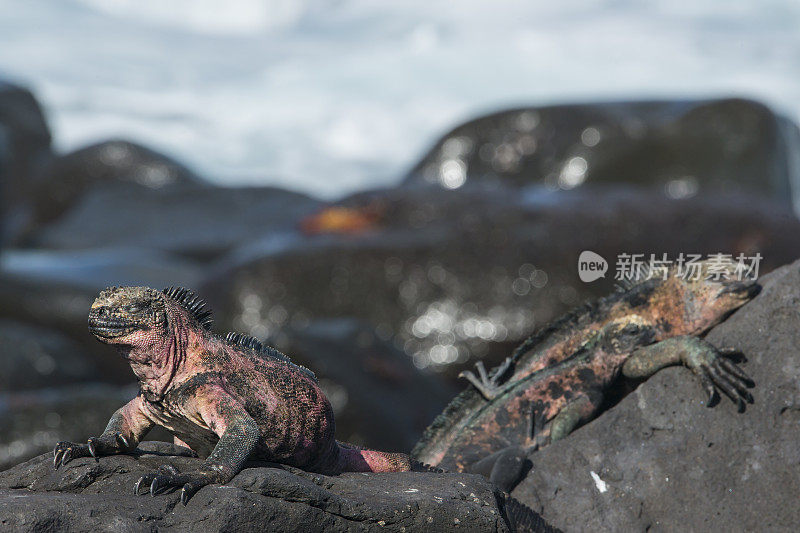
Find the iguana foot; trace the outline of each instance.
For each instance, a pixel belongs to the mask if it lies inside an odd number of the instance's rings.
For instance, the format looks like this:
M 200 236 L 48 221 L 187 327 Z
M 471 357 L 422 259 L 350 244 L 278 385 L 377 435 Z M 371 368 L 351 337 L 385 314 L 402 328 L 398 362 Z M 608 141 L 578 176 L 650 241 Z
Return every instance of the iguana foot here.
M 528 457 L 528 449 L 521 446 L 508 446 L 476 462 L 468 467 L 468 472 L 483 475 L 505 492 L 510 493 L 529 472 L 532 464 Z
M 83 457 L 93 457 L 97 460 L 99 456 L 106 455 L 110 455 L 125 451 L 130 448 L 128 441 L 121 433 L 103 435 L 88 439 L 87 444 L 78 444 L 66 441 L 62 441 L 57 443 L 54 449 L 54 468 L 58 469 L 60 466 L 64 466 L 73 459 Z
M 499 393 L 498 383 L 512 363 L 512 358 L 507 358 L 504 362 L 493 371 L 490 377 L 481 361 L 476 362 L 475 366 L 480 377 L 478 377 L 471 371 L 462 371 L 459 375 L 460 378 L 465 378 L 489 401 L 493 400 Z
M 682 355 L 683 363 L 700 377 L 701 383 L 709 398 L 708 405 L 713 406 L 718 398 L 718 389 L 737 403 L 739 412 L 745 411 L 745 402 L 753 404 L 753 396 L 747 389 L 755 384 L 753 380 L 728 357 L 742 354 L 739 350 L 729 348 L 718 349 L 702 339 L 697 339 L 685 349 Z
M 173 465 L 162 465 L 156 472 L 141 476 L 134 486 L 134 494 L 138 494 L 143 483 L 146 487 L 149 483 L 151 497 L 163 493 L 172 488 L 182 487 L 181 496 L 181 503 L 185 506 L 193 495 L 204 486 L 219 482 L 218 475 L 213 472 L 208 472 L 200 471 L 191 473 L 181 474 Z
M 528 425 L 528 436 L 531 443 L 531 451 L 534 451 L 547 445 L 550 444 L 550 432 L 545 430 L 547 420 L 543 402 L 539 400 L 532 403 L 531 408 Z

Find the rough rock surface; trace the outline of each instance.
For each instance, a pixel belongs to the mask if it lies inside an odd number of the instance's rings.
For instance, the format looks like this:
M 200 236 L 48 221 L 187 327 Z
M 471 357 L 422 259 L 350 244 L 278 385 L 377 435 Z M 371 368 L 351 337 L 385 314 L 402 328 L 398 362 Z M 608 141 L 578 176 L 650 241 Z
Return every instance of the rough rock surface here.
M 499 493 L 484 479 L 476 475 L 421 473 L 369 474 L 350 473 L 329 477 L 276 466 L 247 468 L 225 486 L 214 485 L 203 488 L 184 507 L 179 503 L 180 493 L 133 497 L 132 488 L 138 478 L 167 462 L 184 472 L 195 466 L 200 459 L 166 455 L 186 450 L 164 443 L 145 443 L 142 447 L 152 452 L 135 456 L 105 457 L 96 462 L 90 458 L 78 459 L 60 470 L 53 470 L 51 454 L 45 454 L 0 474 L 0 529 L 18 531 L 115 531 L 148 532 L 160 530 L 201 531 L 509 531 Z
M 407 175 L 405 184 L 435 184 L 448 189 L 479 184 L 505 185 L 542 184 L 554 189 L 571 189 L 585 184 L 612 183 L 651 184 L 678 198 L 708 191 L 746 191 L 752 194 L 772 197 L 784 202 L 789 200 L 792 155 L 799 149 L 797 126 L 760 103 L 741 99 L 715 100 L 632 102 L 566 105 L 515 109 L 480 117 L 458 126 L 439 140 L 431 150 Z
M 716 346 L 741 348 L 748 361 L 742 366 L 755 382 L 755 402 L 741 415 L 725 397 L 714 408 L 706 408 L 700 385 L 685 368 L 670 368 L 657 373 L 609 411 L 560 442 L 555 443 L 532 456 L 533 470 L 512 495 L 540 512 L 553 525 L 569 531 L 796 531 L 800 523 L 800 508 L 797 504 L 800 482 L 800 378 L 800 261 L 779 269 L 762 279 L 763 293 L 709 333 L 708 340 Z

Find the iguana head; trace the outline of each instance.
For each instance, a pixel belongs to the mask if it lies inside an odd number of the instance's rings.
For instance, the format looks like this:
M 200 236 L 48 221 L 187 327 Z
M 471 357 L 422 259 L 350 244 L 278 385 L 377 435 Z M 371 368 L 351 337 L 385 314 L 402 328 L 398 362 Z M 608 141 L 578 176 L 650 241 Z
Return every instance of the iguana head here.
M 110 344 L 133 345 L 141 344 L 154 335 L 163 336 L 167 331 L 167 316 L 164 295 L 158 291 L 145 287 L 113 287 L 102 291 L 91 306 L 88 320 L 90 332 L 102 342 Z
M 695 270 L 679 269 L 673 266 L 669 271 L 667 280 L 659 284 L 652 298 L 656 306 L 660 308 L 662 316 L 674 329 L 672 335 L 686 334 L 697 335 L 702 333 L 721 322 L 737 309 L 756 296 L 761 289 L 757 282 L 742 275 L 741 270 L 734 261 L 707 260 L 698 263 Z
M 102 342 L 116 346 L 118 350 L 130 363 L 142 386 L 142 390 L 150 397 L 160 397 L 186 358 L 187 347 L 202 338 L 211 325 L 210 313 L 203 302 L 187 289 L 172 288 L 161 291 L 145 287 L 111 287 L 101 292 L 90 308 L 88 321 L 89 331 Z

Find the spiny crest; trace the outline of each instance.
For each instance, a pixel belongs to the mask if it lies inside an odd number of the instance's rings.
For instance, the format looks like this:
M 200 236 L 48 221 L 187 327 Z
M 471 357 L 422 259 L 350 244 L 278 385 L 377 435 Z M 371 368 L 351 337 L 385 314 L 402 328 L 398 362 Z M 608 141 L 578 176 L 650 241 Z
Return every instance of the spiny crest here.
M 206 330 L 210 330 L 213 325 L 212 313 L 204 301 L 191 290 L 181 287 L 170 287 L 163 290 L 162 293 L 179 304 L 196 319 L 201 326 Z
M 580 318 L 592 313 L 598 305 L 596 302 L 587 302 L 573 309 L 534 333 L 524 341 L 512 352 L 511 359 L 514 364 L 521 357 L 535 346 L 541 343 L 552 334 L 562 331 L 570 325 L 578 322 Z
M 263 344 L 256 338 L 242 333 L 234 332 L 228 332 L 225 338 L 225 341 L 232 345 L 236 345 L 251 349 L 257 352 L 261 352 L 263 349 Z M 289 359 L 284 356 L 283 359 Z
M 281 352 L 271 346 L 265 345 L 256 338 L 242 333 L 234 332 L 228 332 L 224 340 L 230 345 L 239 346 L 249 349 L 268 357 L 285 362 L 298 369 L 310 377 L 316 382 L 317 380 L 316 376 L 310 369 L 292 362 L 290 358 Z

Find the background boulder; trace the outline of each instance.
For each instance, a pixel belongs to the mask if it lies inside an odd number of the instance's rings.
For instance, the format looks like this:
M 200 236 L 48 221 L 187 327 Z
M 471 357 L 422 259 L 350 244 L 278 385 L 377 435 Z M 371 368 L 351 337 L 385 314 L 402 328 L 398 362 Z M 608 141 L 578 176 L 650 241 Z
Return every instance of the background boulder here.
M 405 178 L 405 185 L 435 185 L 448 189 L 477 185 L 498 187 L 539 184 L 553 190 L 568 190 L 588 184 L 626 183 L 656 188 L 675 198 L 684 198 L 698 193 L 743 191 L 791 204 L 792 194 L 800 196 L 791 160 L 800 148 L 797 126 L 758 102 L 741 99 L 601 103 L 520 108 L 482 116 L 460 125 L 442 137 Z

